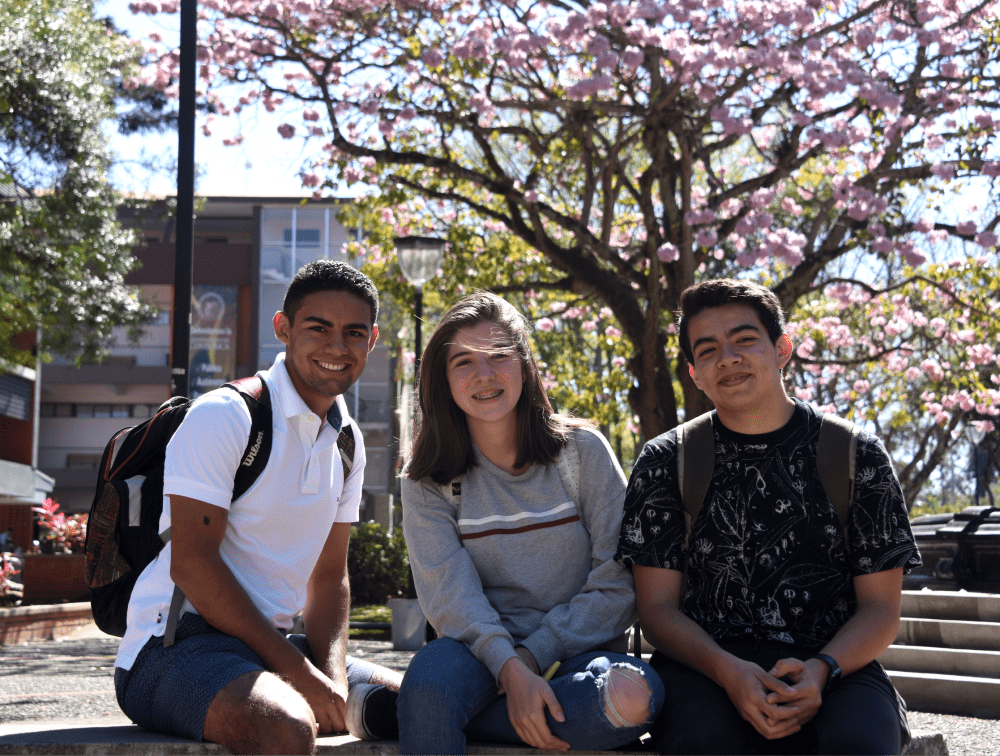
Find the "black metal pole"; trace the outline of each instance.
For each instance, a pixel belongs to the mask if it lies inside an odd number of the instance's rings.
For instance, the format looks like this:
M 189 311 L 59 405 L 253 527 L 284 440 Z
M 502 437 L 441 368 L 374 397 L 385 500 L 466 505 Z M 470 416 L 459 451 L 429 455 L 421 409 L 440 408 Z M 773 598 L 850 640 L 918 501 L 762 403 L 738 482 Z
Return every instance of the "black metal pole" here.
M 414 386 L 415 391 L 419 385 L 420 366 L 422 341 L 421 340 L 422 304 L 422 286 L 415 286 L 415 349 L 414 372 Z
M 415 288 L 415 333 L 414 386 L 413 398 L 414 406 L 414 418 L 416 415 L 416 408 L 418 400 L 418 394 L 421 348 L 422 293 L 422 287 L 418 285 Z M 407 598 L 416 599 L 417 595 L 413 577 L 412 568 L 408 568 L 408 577 Z
M 189 392 L 190 332 L 193 267 L 193 245 L 195 153 L 195 108 L 197 49 L 197 0 L 181 0 L 180 39 L 180 71 L 178 117 L 178 156 L 175 260 L 172 345 L 171 396 L 186 396 Z

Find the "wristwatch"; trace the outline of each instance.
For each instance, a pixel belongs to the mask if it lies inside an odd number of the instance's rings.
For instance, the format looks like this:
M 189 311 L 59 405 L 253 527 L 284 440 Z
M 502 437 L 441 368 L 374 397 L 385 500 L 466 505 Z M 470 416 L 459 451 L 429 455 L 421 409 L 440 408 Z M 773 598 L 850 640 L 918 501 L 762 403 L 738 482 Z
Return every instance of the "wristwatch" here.
M 824 661 L 829 667 L 829 673 L 823 691 L 824 693 L 828 693 L 836 689 L 839 684 L 842 674 L 842 670 L 838 663 L 833 657 L 826 654 L 819 653 L 813 655 L 809 658 L 815 658 Z

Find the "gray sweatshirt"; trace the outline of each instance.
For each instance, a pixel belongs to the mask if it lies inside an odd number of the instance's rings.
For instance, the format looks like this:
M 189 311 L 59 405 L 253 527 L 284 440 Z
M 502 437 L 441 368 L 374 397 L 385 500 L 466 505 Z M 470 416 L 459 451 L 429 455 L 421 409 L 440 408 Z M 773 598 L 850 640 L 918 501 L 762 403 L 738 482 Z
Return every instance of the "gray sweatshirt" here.
M 463 641 L 495 677 L 508 659 L 515 656 L 514 645 L 525 645 L 543 671 L 553 663 L 599 647 L 622 652 L 628 650 L 624 634 L 636 618 L 632 574 L 613 560 L 621 525 L 626 479 L 606 440 L 596 430 L 578 429 L 570 443 L 576 443 L 580 457 L 579 502 L 574 502 L 563 486 L 556 463 L 532 466 L 518 477 L 501 470 L 475 449 L 477 464 L 461 478 L 461 497 L 455 500 L 430 479 L 402 481 L 403 528 L 419 600 L 424 613 L 441 636 Z

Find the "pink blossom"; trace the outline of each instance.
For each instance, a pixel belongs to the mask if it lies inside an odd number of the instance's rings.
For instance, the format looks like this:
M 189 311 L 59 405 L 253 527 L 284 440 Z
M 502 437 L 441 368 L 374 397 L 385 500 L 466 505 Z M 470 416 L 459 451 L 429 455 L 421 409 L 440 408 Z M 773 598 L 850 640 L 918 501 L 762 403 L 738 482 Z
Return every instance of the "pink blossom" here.
M 293 137 L 295 133 L 295 127 L 289 124 L 285 123 L 278 126 L 277 130 L 280 135 L 285 139 L 289 139 Z
M 996 247 L 998 240 L 997 234 L 992 232 L 983 232 L 976 235 L 975 239 L 976 243 L 985 248 Z
M 442 64 L 444 60 L 444 57 L 440 51 L 433 49 L 428 49 L 422 52 L 421 59 L 429 68 L 436 68 Z
M 555 324 L 553 320 L 547 317 L 543 317 L 536 322 L 536 327 L 540 330 L 544 332 L 549 332 L 554 328 Z
M 303 110 L 303 119 L 306 121 L 317 121 L 320 119 L 320 115 L 318 111 L 312 108 L 307 108 Z
M 613 326 L 608 326 L 605 330 L 605 335 L 611 338 L 616 339 L 621 337 L 622 333 L 619 329 Z
M 308 173 L 302 176 L 302 181 L 303 185 L 307 187 L 315 187 L 319 185 L 321 181 L 318 175 L 314 173 Z
M 698 231 L 695 242 L 699 245 L 706 248 L 714 246 L 718 240 L 718 232 L 713 228 L 703 228 Z
M 613 88 L 614 83 L 610 76 L 603 74 L 585 79 L 570 87 L 567 91 L 567 93 L 571 99 L 581 100 L 596 94 L 600 91 Z
M 626 366 L 627 361 L 625 357 L 617 355 L 612 358 L 611 362 L 613 366 L 617 368 L 622 368 Z
M 666 242 L 657 249 L 657 257 L 661 262 L 668 263 L 678 260 L 680 255 L 677 247 L 670 242 Z
M 928 233 L 934 229 L 934 222 L 927 218 L 922 218 L 915 223 L 914 224 L 914 229 L 919 232 L 924 233 Z
M 936 163 L 931 168 L 931 173 L 935 176 L 947 182 L 951 180 L 954 176 L 954 167 L 952 164 L 944 163 Z

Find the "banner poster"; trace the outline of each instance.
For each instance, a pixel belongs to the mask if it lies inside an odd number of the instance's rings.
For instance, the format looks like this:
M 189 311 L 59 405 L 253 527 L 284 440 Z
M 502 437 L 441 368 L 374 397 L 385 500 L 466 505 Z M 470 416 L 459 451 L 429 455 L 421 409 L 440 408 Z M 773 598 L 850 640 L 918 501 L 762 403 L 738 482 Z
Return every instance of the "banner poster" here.
M 192 292 L 192 324 L 190 334 L 190 372 L 189 395 L 193 399 L 236 378 L 236 364 L 237 286 L 195 285 Z

